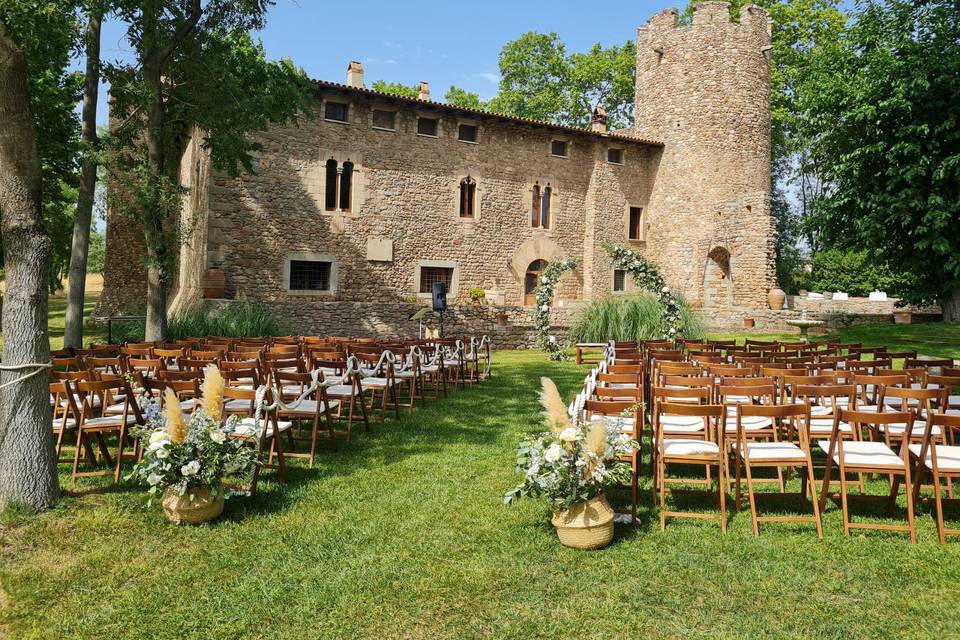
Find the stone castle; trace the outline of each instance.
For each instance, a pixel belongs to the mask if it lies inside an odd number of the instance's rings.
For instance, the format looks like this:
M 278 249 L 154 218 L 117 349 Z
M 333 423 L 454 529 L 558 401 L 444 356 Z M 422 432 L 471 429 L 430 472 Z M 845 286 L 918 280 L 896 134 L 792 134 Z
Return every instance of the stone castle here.
M 447 282 L 454 307 L 448 317 L 452 330 L 487 332 L 492 328 L 492 309 L 510 316 L 513 337 L 500 343 L 520 343 L 530 324 L 533 287 L 545 264 L 554 257 L 580 257 L 581 267 L 565 275 L 557 292 L 555 324 L 563 325 L 576 303 L 632 290 L 629 275 L 614 271 L 603 246 L 607 242 L 637 250 L 658 264 L 671 286 L 707 316 L 726 317 L 766 307 L 767 291 L 775 285 L 775 233 L 770 213 L 770 20 L 761 7 L 744 6 L 738 23 L 732 22 L 725 1 L 698 4 L 690 25 L 679 25 L 677 10 L 663 10 L 638 29 L 635 122 L 633 128 L 608 132 L 602 109 L 596 109 L 591 129 L 574 128 L 434 102 L 424 82 L 416 99 L 366 89 L 360 63 L 350 63 L 345 84 L 315 81 L 317 112 L 294 127 L 275 128 L 256 137 L 263 147 L 250 174 L 233 179 L 214 170 L 196 135 L 183 157 L 180 180 L 189 189 L 182 215 L 192 228 L 179 250 L 179 266 L 170 294 L 173 313 L 202 299 L 204 278 L 223 273 L 225 299 L 262 300 L 293 320 L 299 333 L 409 335 L 409 314 L 429 298 L 432 282 Z M 105 288 L 99 313 L 142 310 L 145 290 L 141 242 L 108 212 Z M 468 303 L 471 289 L 483 289 L 488 304 L 480 309 Z

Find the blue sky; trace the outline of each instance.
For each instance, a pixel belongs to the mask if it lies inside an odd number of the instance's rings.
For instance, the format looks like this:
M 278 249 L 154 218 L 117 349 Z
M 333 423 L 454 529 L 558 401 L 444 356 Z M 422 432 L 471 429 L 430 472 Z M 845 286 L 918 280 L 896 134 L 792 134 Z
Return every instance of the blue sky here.
M 606 46 L 634 39 L 637 27 L 662 8 L 685 5 L 642 0 L 615 0 L 604 3 L 564 0 L 488 0 L 484 2 L 428 2 L 417 0 L 333 2 L 316 0 L 278 0 L 269 12 L 266 29 L 260 34 L 269 58 L 290 58 L 313 78 L 343 82 L 348 61 L 356 59 L 364 63 L 367 85 L 378 79 L 409 84 L 428 80 L 434 99 L 441 99 L 451 83 L 479 94 L 484 100 L 493 96 L 497 88 L 498 54 L 503 44 L 527 31 L 557 32 L 571 51 L 585 50 L 598 41 Z M 105 58 L 125 57 L 122 24 L 110 23 L 104 25 L 101 50 Z M 101 100 L 100 123 L 106 124 L 105 100 Z

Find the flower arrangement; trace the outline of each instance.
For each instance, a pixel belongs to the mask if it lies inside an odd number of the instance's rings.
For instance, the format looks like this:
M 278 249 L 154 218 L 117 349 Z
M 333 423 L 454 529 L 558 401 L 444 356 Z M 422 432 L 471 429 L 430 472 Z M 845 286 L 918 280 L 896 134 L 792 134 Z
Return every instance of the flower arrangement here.
M 640 288 L 652 292 L 664 307 L 662 338 L 676 340 L 683 338 L 683 325 L 681 317 L 681 306 L 680 301 L 675 294 L 671 292 L 657 266 L 638 253 L 612 244 L 608 243 L 603 246 L 611 258 L 614 269 L 623 270 L 630 274 L 635 284 Z
M 220 495 L 222 479 L 225 475 L 250 473 L 257 463 L 256 451 L 241 440 L 231 438 L 230 434 L 236 431 L 239 416 L 233 416 L 224 423 L 222 419 L 224 381 L 216 366 L 210 364 L 205 370 L 201 406 L 188 418 L 182 413 L 178 399 L 172 389 L 165 389 L 163 410 L 159 399 L 143 392 L 137 395 L 144 412 L 145 426 L 132 431 L 145 451 L 130 476 L 147 486 L 151 496 L 161 495 L 189 496 L 191 502 L 198 489 L 205 489 L 215 495 Z
M 547 351 L 551 360 L 559 361 L 565 359 L 566 355 L 562 345 L 550 334 L 550 310 L 555 288 L 557 283 L 564 272 L 574 269 L 579 265 L 579 260 L 575 258 L 557 258 L 548 263 L 540 277 L 540 282 L 535 291 L 535 300 L 536 304 L 534 322 L 536 333 L 536 344 L 539 348 Z
M 573 423 L 554 383 L 548 378 L 543 377 L 540 398 L 545 421 L 550 430 L 520 444 L 517 451 L 516 471 L 524 476 L 523 482 L 505 494 L 504 503 L 511 504 L 522 497 L 546 497 L 550 499 L 554 512 L 560 512 L 569 509 L 575 504 L 588 501 L 603 493 L 604 489 L 615 484 L 630 484 L 632 471 L 631 465 L 621 459 L 637 450 L 639 445 L 628 435 L 623 432 L 615 420 L 599 419 L 579 424 Z

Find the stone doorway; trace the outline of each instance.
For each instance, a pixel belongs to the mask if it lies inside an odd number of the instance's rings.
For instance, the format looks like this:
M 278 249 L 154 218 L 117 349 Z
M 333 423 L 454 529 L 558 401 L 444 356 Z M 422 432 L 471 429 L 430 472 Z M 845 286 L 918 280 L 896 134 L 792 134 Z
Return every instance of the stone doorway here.
M 526 271 L 524 281 L 524 305 L 530 306 L 536 304 L 535 296 L 535 292 L 539 282 L 540 278 L 548 264 L 546 260 L 538 259 L 530 263 Z
M 703 291 L 703 308 L 730 307 L 734 306 L 733 286 L 730 261 L 731 257 L 729 251 L 724 247 L 716 246 L 708 254 L 704 270 Z

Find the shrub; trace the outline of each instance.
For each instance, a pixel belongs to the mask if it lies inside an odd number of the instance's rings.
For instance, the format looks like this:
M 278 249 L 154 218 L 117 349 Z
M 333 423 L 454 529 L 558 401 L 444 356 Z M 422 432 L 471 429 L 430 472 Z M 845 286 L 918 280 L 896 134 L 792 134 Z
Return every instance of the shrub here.
M 223 307 L 212 309 L 206 304 L 201 303 L 170 319 L 167 334 L 170 339 L 181 339 L 202 336 L 247 337 L 275 336 L 287 333 L 285 324 L 264 305 L 242 301 L 233 303 Z
M 865 251 L 849 251 L 838 249 L 828 249 L 818 252 L 812 259 L 812 268 L 806 279 L 806 288 L 812 291 L 843 291 L 855 296 L 865 296 L 876 289 L 895 294 L 902 292 L 910 285 L 906 277 L 892 270 L 889 266 L 873 263 Z
M 664 337 L 664 308 L 652 294 L 642 293 L 639 294 L 607 297 L 594 301 L 577 314 L 570 327 L 569 336 L 572 342 L 605 342 L 611 339 L 622 341 L 637 341 L 649 339 L 659 339 Z M 703 329 L 699 320 L 684 303 L 681 307 L 681 324 L 684 338 L 698 338 L 703 336 Z

